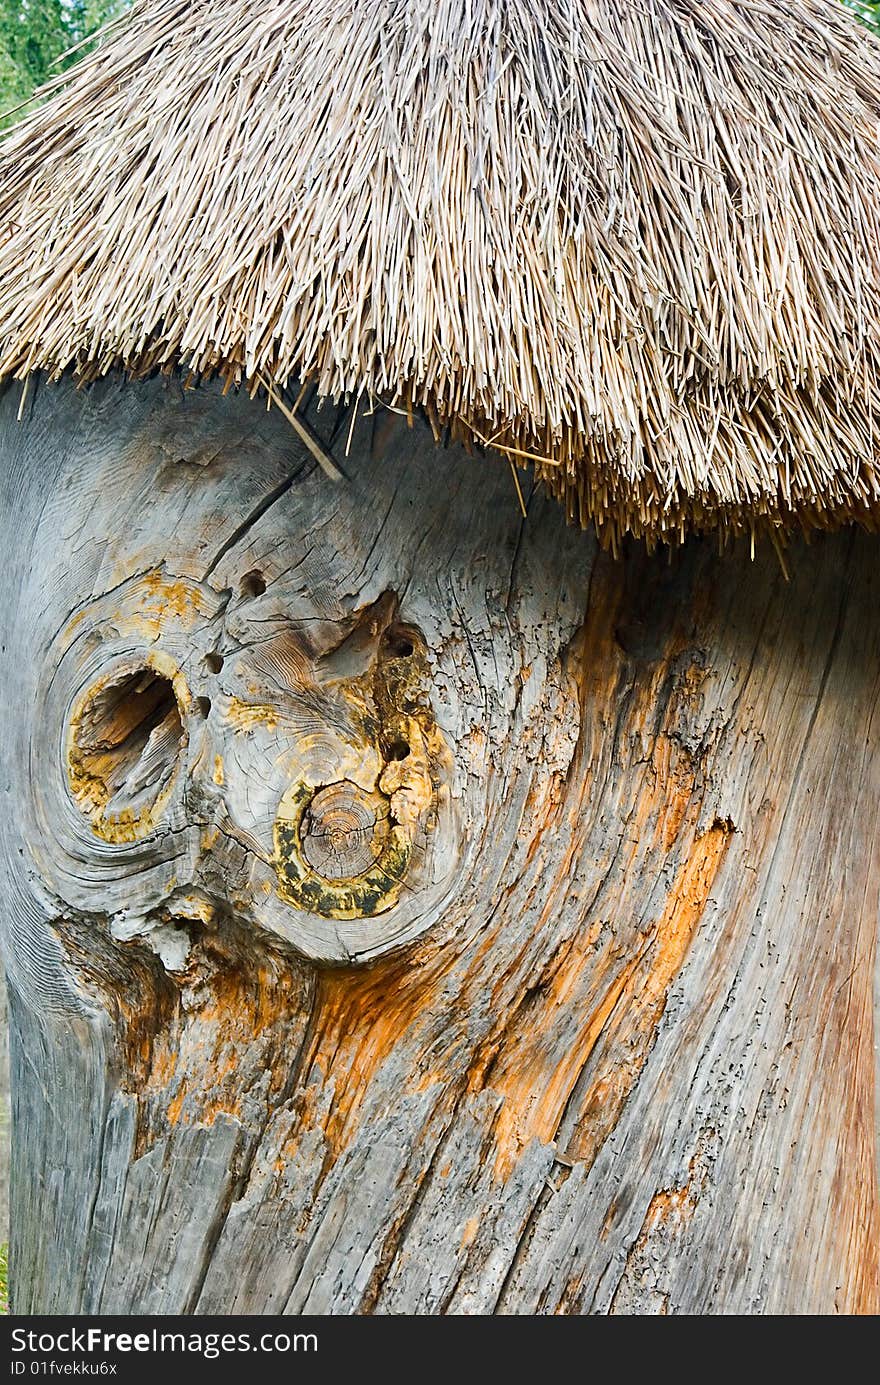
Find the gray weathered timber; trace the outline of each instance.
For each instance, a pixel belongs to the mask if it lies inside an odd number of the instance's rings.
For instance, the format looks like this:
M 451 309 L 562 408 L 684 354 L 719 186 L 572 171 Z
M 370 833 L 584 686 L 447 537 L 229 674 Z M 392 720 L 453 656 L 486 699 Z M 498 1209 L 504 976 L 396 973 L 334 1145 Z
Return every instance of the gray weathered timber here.
M 347 474 L 334 485 L 281 416 L 239 396 L 162 381 L 31 387 L 19 420 L 20 386 L 0 396 L 0 465 L 5 493 L 2 831 L 14 1099 L 12 1290 L 17 1313 L 868 1313 L 878 1308 L 872 984 L 880 886 L 880 570 L 877 539 L 849 532 L 790 548 L 788 583 L 774 555 L 692 542 L 670 559 L 633 548 L 614 562 L 534 492 L 523 521 L 506 466 L 436 449 L 420 425 L 311 409 L 306 417 Z
M 0 1245 L 8 1241 L 9 1193 L 9 1080 L 5 980 L 0 966 Z

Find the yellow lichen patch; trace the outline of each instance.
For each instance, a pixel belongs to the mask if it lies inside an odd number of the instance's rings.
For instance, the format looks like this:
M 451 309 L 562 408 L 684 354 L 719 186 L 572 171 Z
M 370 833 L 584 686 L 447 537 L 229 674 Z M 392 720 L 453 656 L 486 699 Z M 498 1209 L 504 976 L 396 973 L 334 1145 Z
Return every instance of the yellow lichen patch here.
M 182 919 L 200 923 L 206 927 L 210 927 L 214 922 L 216 911 L 214 904 L 203 895 L 192 892 L 182 894 L 178 893 L 174 895 L 168 906 L 170 915 L 174 919 Z
M 147 639 L 154 640 L 171 621 L 178 621 L 185 625 L 191 625 L 206 613 L 204 596 L 198 586 L 183 579 L 174 578 L 160 571 L 155 571 L 145 575 L 138 584 L 138 601 L 136 610 L 129 609 L 119 615 L 128 630 L 137 631 Z
M 299 780 L 289 787 L 280 803 L 274 829 L 275 864 L 281 896 L 296 907 L 326 917 L 342 920 L 373 916 L 390 908 L 397 900 L 410 861 L 411 843 L 407 830 L 400 824 L 390 825 L 388 798 L 378 792 L 367 793 L 348 780 L 322 791 L 325 796 L 333 789 L 338 790 L 337 818 L 343 816 L 347 804 L 353 826 L 348 831 L 340 830 L 340 844 L 334 853 L 332 818 L 321 822 L 321 837 L 331 843 L 324 849 L 327 866 L 316 865 L 309 857 L 307 817 L 320 797 L 306 784 Z
M 322 662 L 322 683 L 348 704 L 343 731 L 298 736 L 290 757 L 296 775 L 280 799 L 274 830 L 275 865 L 281 897 L 299 909 L 342 921 L 375 916 L 397 904 L 416 841 L 432 829 L 453 759 L 437 726 L 427 693 L 429 670 L 423 640 L 414 628 L 385 624 L 396 611 L 396 598 L 381 600 Z M 265 724 L 266 708 L 233 709 L 233 721 L 250 727 L 255 711 Z
M 213 782 L 219 786 L 223 786 L 224 782 L 224 769 L 222 757 L 219 753 L 214 756 Z
M 415 718 L 409 717 L 404 724 L 408 753 L 403 759 L 393 760 L 387 764 L 379 780 L 379 788 L 390 800 L 392 814 L 397 822 L 414 833 L 420 822 L 426 819 L 435 798 L 436 789 L 429 772 L 430 756 L 423 729 Z
M 232 696 L 225 705 L 225 718 L 234 733 L 245 734 L 257 728 L 261 728 L 271 732 L 277 730 L 279 714 L 277 709 L 268 704 L 262 703 L 250 704 Z

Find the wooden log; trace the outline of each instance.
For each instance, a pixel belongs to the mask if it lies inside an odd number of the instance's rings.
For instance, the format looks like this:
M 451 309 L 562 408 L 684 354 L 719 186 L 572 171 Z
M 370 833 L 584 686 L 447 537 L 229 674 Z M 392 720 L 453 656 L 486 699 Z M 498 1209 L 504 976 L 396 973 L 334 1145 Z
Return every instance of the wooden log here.
M 8 1242 L 9 1226 L 9 1079 L 5 982 L 0 967 L 0 1247 Z
M 14 1093 L 12 1291 L 17 1313 L 868 1313 L 878 1310 L 872 983 L 880 878 L 880 581 L 876 539 L 850 532 L 791 546 L 787 582 L 773 551 L 719 553 L 709 541 L 650 558 L 635 545 L 615 562 L 528 487 L 525 520 L 507 466 L 435 448 L 422 426 L 310 408 L 305 421 L 346 475 L 334 483 L 283 416 L 241 396 L 159 381 L 31 387 L 19 422 L 20 386 L 0 396 L 0 466 L 5 490 L 3 849 Z

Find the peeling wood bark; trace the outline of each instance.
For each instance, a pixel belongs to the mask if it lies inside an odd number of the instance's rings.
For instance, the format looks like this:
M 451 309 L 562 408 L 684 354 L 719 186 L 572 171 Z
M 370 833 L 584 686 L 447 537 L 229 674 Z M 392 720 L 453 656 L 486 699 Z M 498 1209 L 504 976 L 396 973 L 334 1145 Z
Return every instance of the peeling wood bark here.
M 523 522 L 506 468 L 433 449 L 423 431 L 357 422 L 350 457 L 341 456 L 350 419 L 313 411 L 308 420 L 347 472 L 334 486 L 281 417 L 240 398 L 158 382 L 35 389 L 19 425 L 17 391 L 0 396 L 0 461 L 6 490 L 3 851 L 14 1087 L 12 1296 L 17 1313 L 868 1313 L 878 1308 L 872 987 L 880 876 L 880 580 L 875 539 L 848 533 L 792 549 L 788 584 L 772 554 L 719 556 L 704 542 L 651 560 L 635 547 L 615 563 L 535 493 Z M 377 889 L 354 891 L 395 831 L 407 858 Z

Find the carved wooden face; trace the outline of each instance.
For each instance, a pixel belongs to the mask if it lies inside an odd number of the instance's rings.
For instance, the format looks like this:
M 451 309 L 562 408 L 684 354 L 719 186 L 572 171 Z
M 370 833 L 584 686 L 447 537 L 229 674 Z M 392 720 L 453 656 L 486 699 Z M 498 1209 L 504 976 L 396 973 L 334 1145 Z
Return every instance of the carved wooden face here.
M 61 909 L 102 917 L 113 938 L 146 940 L 171 970 L 184 968 L 193 931 L 219 929 L 230 915 L 257 935 L 275 935 L 309 958 L 327 962 L 368 960 L 444 924 L 448 900 L 460 895 L 493 806 L 473 790 L 503 742 L 548 715 L 560 685 L 554 662 L 578 619 L 577 571 L 589 561 L 590 543 L 562 523 L 523 523 L 510 471 L 453 454 L 438 458 L 426 433 L 386 414 L 351 425 L 330 410 L 312 415 L 311 425 L 338 453 L 351 443 L 343 480 L 329 479 L 283 417 L 248 401 L 156 382 L 120 392 L 106 386 L 67 403 L 60 431 L 69 450 L 43 497 L 34 537 L 42 565 L 29 574 L 25 604 L 39 657 L 32 709 L 32 827 L 26 832 L 38 884 Z M 424 496 L 432 493 L 431 523 L 423 525 Z
M 878 1223 L 864 1191 L 873 1184 L 870 967 L 877 917 L 877 670 L 880 665 L 876 548 L 843 535 L 793 556 L 787 585 L 772 552 L 719 561 L 713 544 L 694 544 L 677 557 L 612 562 L 536 493 L 524 521 L 505 465 L 444 451 L 403 423 L 311 412 L 307 418 L 347 475 L 332 483 L 281 416 L 241 397 L 156 381 L 75 392 L 69 384 L 33 389 L 16 424 L 17 397 L 0 392 L 0 475 L 15 528 L 6 541 L 2 855 L 17 1097 L 16 1211 L 29 1278 L 15 1311 L 113 1313 L 714 1311 L 845 1311 L 874 1301 Z

